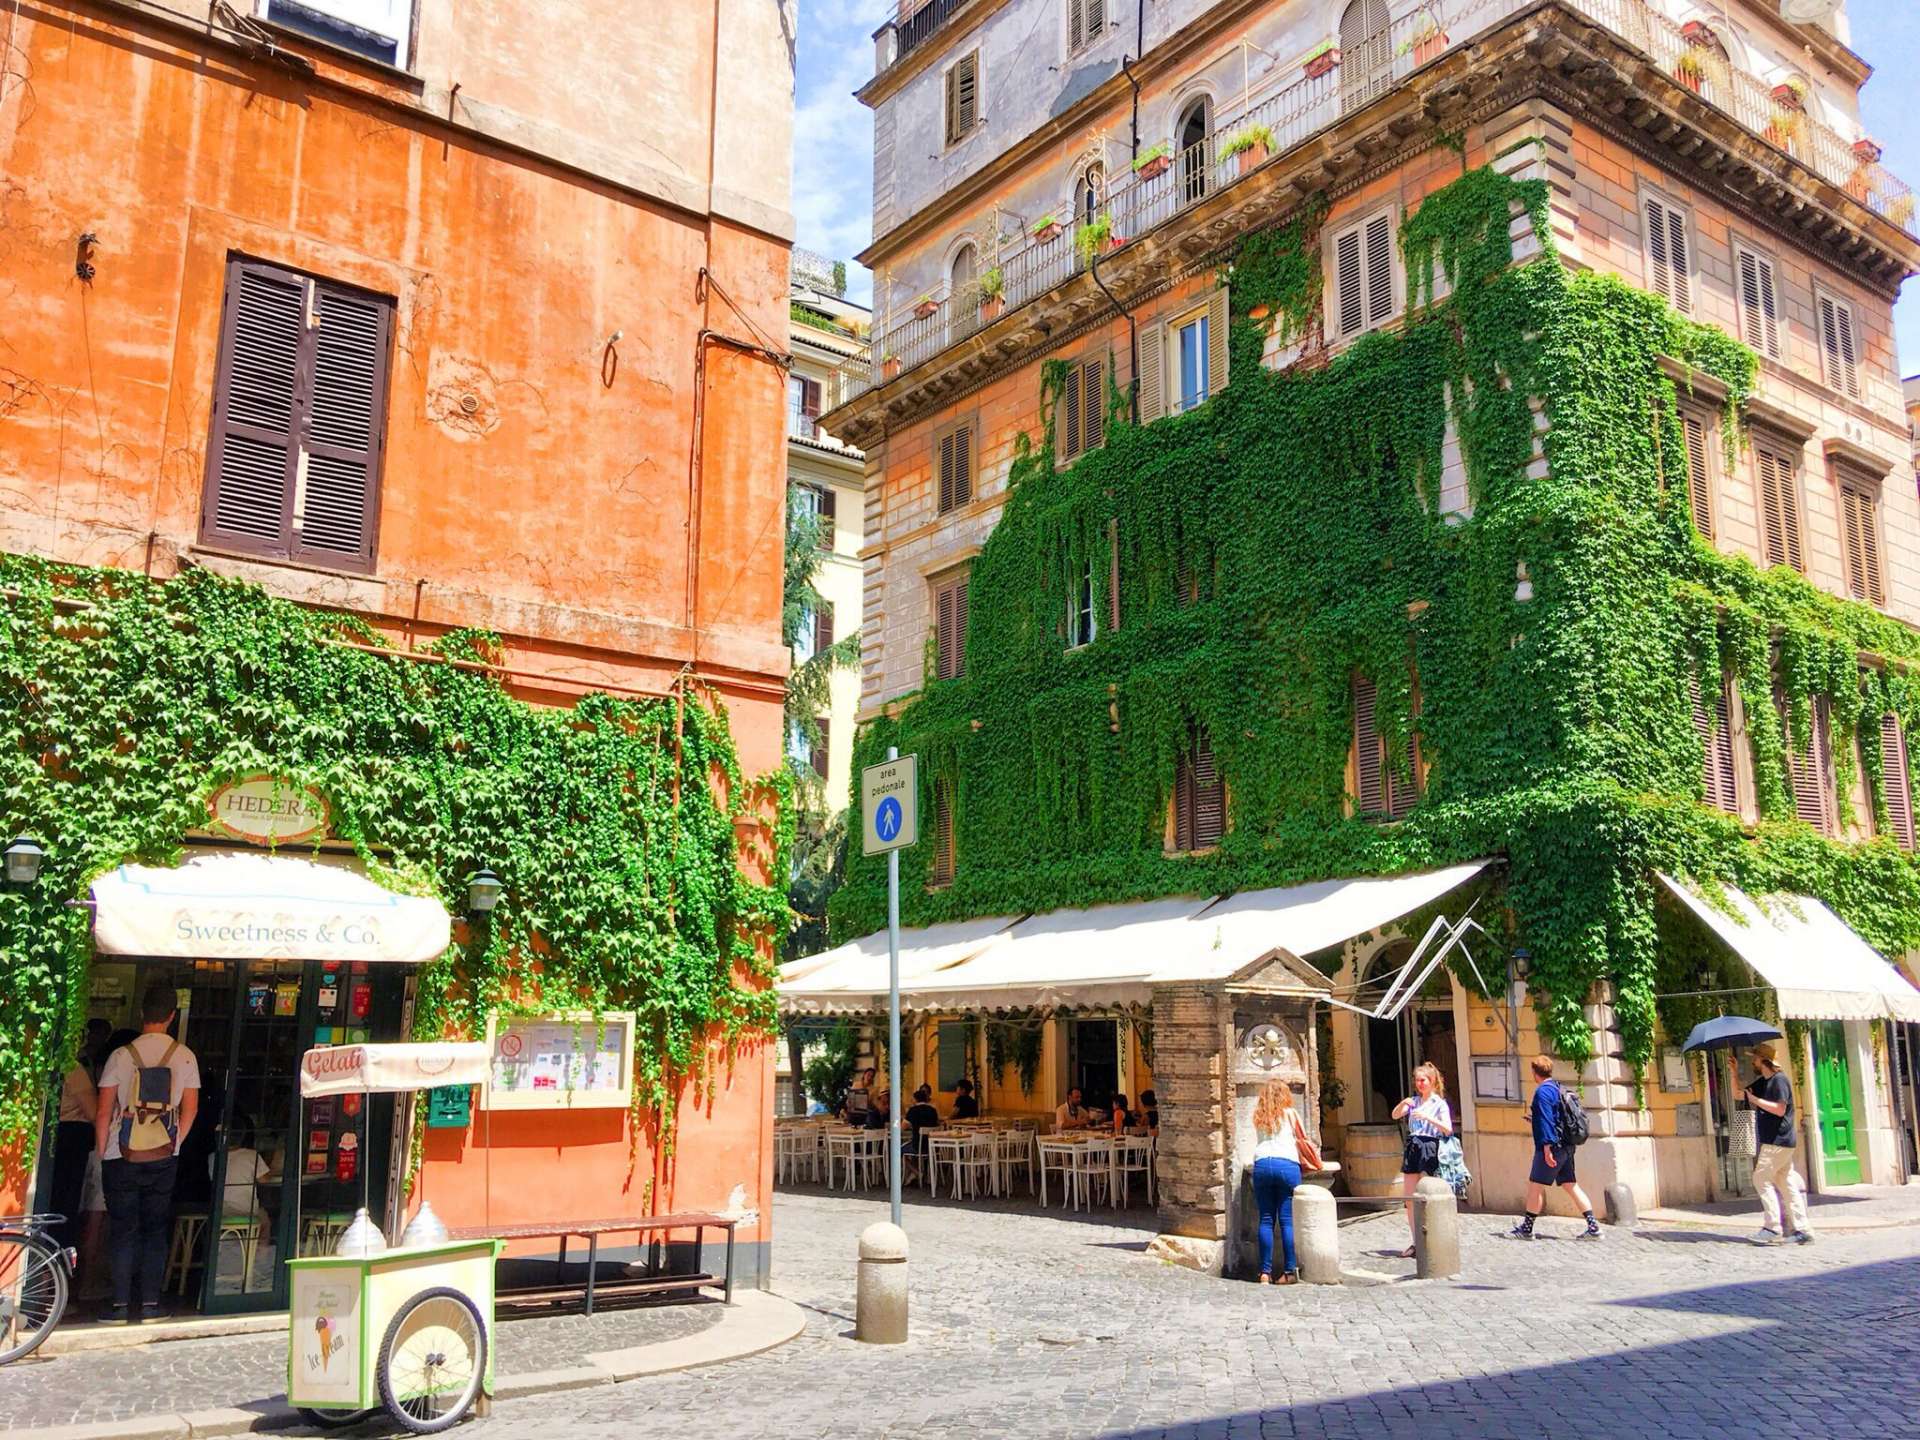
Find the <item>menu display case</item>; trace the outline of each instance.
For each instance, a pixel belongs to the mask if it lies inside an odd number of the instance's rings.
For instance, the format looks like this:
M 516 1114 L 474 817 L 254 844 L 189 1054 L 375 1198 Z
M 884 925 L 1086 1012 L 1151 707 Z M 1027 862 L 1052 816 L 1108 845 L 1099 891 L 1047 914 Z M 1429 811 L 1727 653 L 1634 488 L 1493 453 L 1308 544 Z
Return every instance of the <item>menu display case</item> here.
M 488 1024 L 489 1074 L 482 1101 L 491 1110 L 629 1108 L 632 1099 L 635 1014 L 629 1011 L 598 1014 L 583 1012 L 527 1017 L 493 1015 Z

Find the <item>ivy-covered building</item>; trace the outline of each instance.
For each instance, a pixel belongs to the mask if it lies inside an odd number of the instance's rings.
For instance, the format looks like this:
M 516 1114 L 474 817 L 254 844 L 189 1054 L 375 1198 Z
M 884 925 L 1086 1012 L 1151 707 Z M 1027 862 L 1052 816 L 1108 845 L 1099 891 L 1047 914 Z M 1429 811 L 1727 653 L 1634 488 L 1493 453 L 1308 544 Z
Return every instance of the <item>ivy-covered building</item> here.
M 1526 1175 L 1524 1056 L 1543 1047 L 1583 1081 L 1597 1131 L 1583 1173 L 1654 1202 L 1742 1192 L 1741 1119 L 1722 1068 L 1682 1060 L 1675 1043 L 1699 1016 L 1747 1009 L 1785 1021 L 1809 1116 L 1805 1165 L 1826 1185 L 1909 1174 L 1912 1128 L 1885 1077 L 1907 1058 L 1920 997 L 1892 967 L 1920 946 L 1908 737 L 1920 717 L 1920 524 L 1893 352 L 1891 301 L 1920 260 L 1911 199 L 1857 121 L 1865 65 L 1831 30 L 1783 23 L 1774 6 L 1662 0 L 1312 0 L 1093 7 L 1020 2 L 923 12 L 883 31 L 875 79 L 874 383 L 827 419 L 870 463 L 861 755 L 917 752 L 931 839 L 902 862 L 906 925 L 1217 896 L 1487 863 L 1440 901 L 1299 956 L 1366 1011 L 1437 912 L 1485 926 L 1394 1022 L 1340 1014 L 1321 1024 L 1307 1084 L 1335 1146 L 1369 1153 L 1415 1059 L 1441 1064 L 1484 1204 L 1515 1204 Z M 1234 1061 L 1153 1072 L 1160 1098 L 1163 1217 L 1171 1228 L 1220 1237 L 1239 1181 Z M 884 922 L 884 867 L 855 858 L 833 914 L 838 935 L 863 936 Z M 1045 1031 L 1045 1089 L 1071 1081 L 1062 1031 L 1090 1014 L 1063 991 L 1050 1009 L 993 1017 Z M 1766 941 L 1812 967 L 1808 992 L 1731 915 L 1764 898 Z
M 176 1177 L 178 1266 L 164 1303 L 219 1311 L 286 1306 L 286 1257 L 327 1246 L 363 1200 L 393 1235 L 423 1192 L 452 1227 L 731 1210 L 744 1282 L 767 1274 L 773 947 L 784 933 L 783 795 L 783 691 L 789 660 L 781 635 L 790 200 L 791 4 L 748 7 L 717 37 L 715 3 L 684 5 L 640 35 L 625 4 L 587 0 L 560 26 L 533 0 L 246 3 L 57 0 L 10 15 L 0 95 L 0 172 L 7 176 L 5 355 L 0 371 L 0 826 L 41 852 L 37 872 L 0 889 L 0 1211 L 79 1207 L 90 1141 L 70 1155 L 50 1108 L 79 1051 L 139 1021 L 146 989 L 171 987 L 203 1090 Z M 297 1105 L 301 1059 L 320 1045 L 443 1038 L 494 1042 L 494 1080 L 477 1094 Z M 165 901 L 168 924 L 131 924 L 135 910 Z

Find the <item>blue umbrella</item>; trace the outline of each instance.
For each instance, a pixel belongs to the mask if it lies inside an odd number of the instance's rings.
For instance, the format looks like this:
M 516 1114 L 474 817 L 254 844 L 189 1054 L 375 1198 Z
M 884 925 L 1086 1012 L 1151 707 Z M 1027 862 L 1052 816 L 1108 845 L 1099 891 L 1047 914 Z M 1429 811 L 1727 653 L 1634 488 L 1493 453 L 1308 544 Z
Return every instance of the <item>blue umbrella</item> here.
M 1723 1016 L 1697 1024 L 1690 1032 L 1682 1048 L 1684 1052 L 1722 1048 L 1740 1048 L 1764 1041 L 1781 1038 L 1781 1031 L 1763 1021 L 1741 1016 Z

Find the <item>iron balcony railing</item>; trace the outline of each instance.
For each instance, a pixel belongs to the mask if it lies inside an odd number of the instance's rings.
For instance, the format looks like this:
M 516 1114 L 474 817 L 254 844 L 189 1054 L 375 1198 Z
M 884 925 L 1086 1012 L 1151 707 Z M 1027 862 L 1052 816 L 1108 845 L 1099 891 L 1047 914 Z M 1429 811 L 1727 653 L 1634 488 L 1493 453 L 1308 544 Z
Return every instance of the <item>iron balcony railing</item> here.
M 976 281 L 957 293 L 937 288 L 899 313 L 890 305 L 877 318 L 869 367 L 856 367 L 848 377 L 852 390 L 892 379 L 1086 268 L 1091 259 L 1146 235 L 1210 193 L 1234 183 L 1263 157 L 1259 151 L 1225 154 L 1233 138 L 1263 127 L 1272 136 L 1269 154 L 1287 152 L 1383 95 L 1462 39 L 1534 4 L 1537 0 L 1457 0 L 1431 8 L 1449 27 L 1440 31 L 1428 10 L 1418 10 L 1352 47 L 1331 67 L 1308 66 L 1289 82 L 1243 97 L 1242 105 L 1214 120 L 1200 142 L 1142 165 L 1108 189 L 1090 214 L 1065 215 L 999 254 L 997 291 Z M 1682 84 L 1911 234 L 1916 200 L 1908 187 L 1879 163 L 1879 150 L 1868 140 L 1847 138 L 1818 121 L 1792 96 L 1729 64 L 1694 25 L 1683 27 L 1643 0 L 1561 0 L 1648 54 Z

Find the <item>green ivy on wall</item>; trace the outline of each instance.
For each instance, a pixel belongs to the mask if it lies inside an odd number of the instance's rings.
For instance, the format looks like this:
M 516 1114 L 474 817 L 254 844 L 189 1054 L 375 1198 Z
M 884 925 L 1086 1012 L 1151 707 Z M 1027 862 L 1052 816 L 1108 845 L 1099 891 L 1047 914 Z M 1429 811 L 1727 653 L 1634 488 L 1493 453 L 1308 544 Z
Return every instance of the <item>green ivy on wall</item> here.
M 208 791 L 233 776 L 266 770 L 319 788 L 332 803 L 332 827 L 389 887 L 436 897 L 461 916 L 469 874 L 489 866 L 507 886 L 498 907 L 420 976 L 416 1036 L 480 1035 L 489 1010 L 637 1009 L 636 1102 L 671 1128 L 670 1103 L 681 1079 L 701 1074 L 708 1041 L 773 1024 L 768 950 L 788 924 L 782 890 L 750 883 L 739 870 L 735 823 L 766 798 L 779 808 L 766 857 L 769 874 L 784 875 L 792 815 L 785 775 L 751 786 L 740 773 L 723 712 L 692 697 L 636 701 L 589 694 L 568 711 L 519 702 L 482 666 L 499 642 L 471 631 L 446 636 L 437 648 L 448 664 L 389 654 L 362 621 L 274 600 L 256 588 L 194 569 L 169 582 L 0 556 L 0 701 L 10 732 L 0 754 L 5 833 L 34 835 L 48 852 L 37 886 L 0 892 L 0 1136 L 17 1137 L 38 1127 L 41 1098 L 85 1027 L 91 942 L 82 899 L 92 878 L 123 862 L 175 863 L 185 834 L 205 824 Z
M 1661 357 L 1722 387 L 1730 456 L 1758 363 L 1748 349 L 1610 277 L 1568 271 L 1552 254 L 1545 183 L 1514 179 L 1475 169 L 1425 201 L 1400 232 L 1410 300 L 1406 324 L 1277 373 L 1260 365 L 1264 348 L 1309 334 L 1320 305 L 1319 200 L 1273 231 L 1244 237 L 1223 271 L 1232 309 L 1232 385 L 1193 412 L 1134 427 L 1116 402 L 1105 447 L 1055 469 L 1049 383 L 1044 441 L 1019 447 L 1001 519 L 972 567 L 965 672 L 896 703 L 860 733 L 858 765 L 894 746 L 920 755 L 926 815 L 936 782 L 952 785 L 958 873 L 949 887 L 926 889 L 927 843 L 901 856 L 906 924 L 1405 871 L 1494 855 L 1508 861 L 1488 921 L 1502 943 L 1527 946 L 1542 1029 L 1570 1060 L 1591 1051 L 1583 1004 L 1596 982 L 1612 982 L 1627 1058 L 1643 1065 L 1653 1052 L 1656 988 L 1707 989 L 1662 971 L 1654 873 L 1821 896 L 1885 953 L 1920 945 L 1920 870 L 1888 841 L 1838 845 L 1793 819 L 1770 675 L 1776 665 L 1800 737 L 1816 696 L 1827 698 L 1838 750 L 1884 710 L 1920 722 L 1906 663 L 1920 658 L 1920 639 L 1889 618 L 1703 544 L 1689 520 L 1677 387 Z M 1734 675 L 1746 702 L 1764 820 L 1751 830 L 1702 804 L 1702 749 L 1687 682 L 1718 665 Z M 1352 819 L 1345 791 L 1356 673 L 1373 680 L 1391 764 L 1408 776 L 1414 739 L 1429 770 L 1422 802 L 1398 825 Z M 1177 760 L 1203 726 L 1230 794 L 1230 830 L 1213 852 L 1169 855 L 1166 822 Z M 884 867 L 856 855 L 831 911 L 836 935 L 864 934 L 884 923 Z M 1441 490 L 1450 422 L 1466 469 L 1471 515 L 1442 513 Z M 1067 649 L 1067 615 L 1088 585 L 1102 630 L 1091 645 Z M 1546 253 L 1516 267 L 1511 229 L 1524 215 Z M 1876 744 L 1863 746 L 1875 813 L 1884 813 Z M 1108 633 L 1110 575 L 1118 571 L 1120 627 Z

